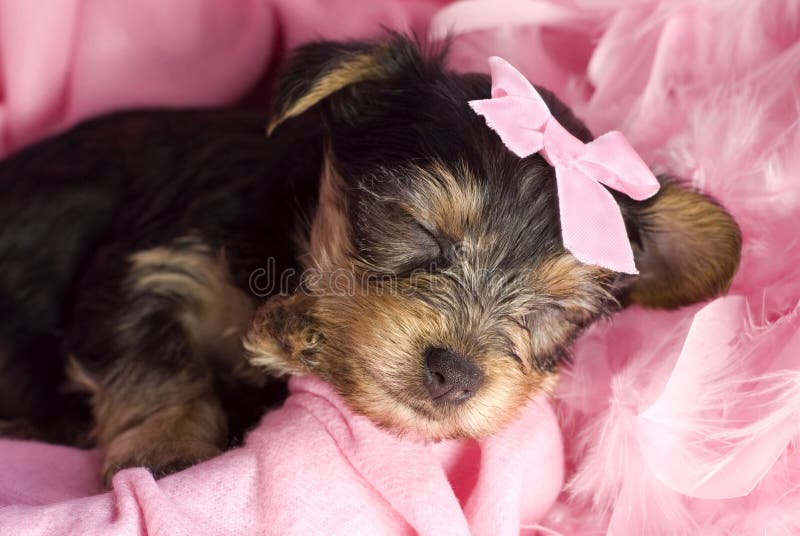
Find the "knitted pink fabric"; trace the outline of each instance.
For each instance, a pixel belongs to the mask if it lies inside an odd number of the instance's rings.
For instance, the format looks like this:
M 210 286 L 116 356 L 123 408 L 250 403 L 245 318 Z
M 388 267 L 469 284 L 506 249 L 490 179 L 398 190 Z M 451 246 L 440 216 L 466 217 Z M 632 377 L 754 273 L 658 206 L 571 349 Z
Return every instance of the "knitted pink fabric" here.
M 428 19 L 443 0 L 243 0 L 232 2 L 209 0 L 61 0 L 51 4 L 14 0 L 0 0 L 0 156 L 91 116 L 123 108 L 162 106 L 209 106 L 230 103 L 243 95 L 261 78 L 277 54 L 314 38 L 353 39 L 379 35 L 384 27 L 424 33 Z
M 243 446 L 198 466 L 156 482 L 144 468 L 127 469 L 115 475 L 112 492 L 98 495 L 98 453 L 32 443 L 0 440 L 0 534 L 20 536 L 47 535 L 146 535 L 183 536 L 271 534 L 419 534 L 423 535 L 518 534 L 520 524 L 531 524 L 541 519 L 555 501 L 563 481 L 560 435 L 554 414 L 545 399 L 532 400 L 517 421 L 500 434 L 482 441 L 445 442 L 431 445 L 402 440 L 375 427 L 367 418 L 353 415 L 328 384 L 314 378 L 295 378 L 290 381 L 291 395 L 282 408 L 268 413 Z

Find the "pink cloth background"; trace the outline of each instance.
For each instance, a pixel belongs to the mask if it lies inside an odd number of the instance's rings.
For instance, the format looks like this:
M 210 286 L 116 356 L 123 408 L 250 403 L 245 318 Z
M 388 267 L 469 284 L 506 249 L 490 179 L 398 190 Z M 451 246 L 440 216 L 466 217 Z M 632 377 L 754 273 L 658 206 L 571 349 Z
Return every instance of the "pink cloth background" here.
M 559 427 L 549 425 L 547 405 L 531 406 L 522 420 L 486 444 L 424 446 L 390 438 L 349 414 L 321 385 L 294 381 L 292 403 L 266 416 L 244 447 L 158 482 L 136 468 L 119 474 L 111 494 L 96 495 L 96 455 L 59 447 L 2 441 L 0 449 L 0 534 L 232 534 L 364 530 L 380 533 L 531 533 L 577 535 L 602 534 L 800 534 L 800 136 L 800 5 L 794 0 L 730 0 L 726 2 L 665 0 L 476 0 L 444 6 L 436 2 L 388 0 L 338 1 L 134 1 L 66 0 L 46 9 L 14 0 L 0 0 L 0 152 L 6 153 L 94 113 L 137 105 L 212 105 L 232 102 L 248 93 L 286 48 L 316 36 L 340 38 L 375 35 L 380 25 L 440 35 L 446 30 L 457 33 L 451 61 L 457 69 L 485 71 L 488 55 L 503 55 L 535 83 L 554 89 L 597 133 L 621 129 L 647 162 L 714 195 L 732 211 L 744 233 L 743 263 L 728 297 L 670 313 L 632 308 L 591 330 L 579 341 L 553 404 Z
M 344 39 L 378 36 L 382 27 L 425 33 L 427 22 L 443 0 L 237 0 L 229 3 L 216 0 L 61 0 L 53 4 L 11 0 L 0 0 L 0 155 L 69 126 L 82 119 L 116 109 L 147 106 L 207 106 L 229 104 L 241 97 L 259 80 L 282 52 L 315 38 Z
M 520 523 L 539 520 L 557 497 L 563 481 L 560 435 L 553 411 L 544 399 L 532 400 L 519 420 L 496 436 L 480 442 L 444 442 L 434 446 L 402 441 L 376 428 L 368 419 L 352 415 L 328 385 L 314 378 L 293 378 L 290 383 L 291 396 L 281 409 L 269 413 L 248 437 L 246 446 L 228 452 L 212 460 L 156 482 L 146 469 L 126 469 L 114 477 L 112 492 L 98 496 L 97 453 L 35 443 L 0 441 L 4 456 L 0 488 L 0 535 L 136 535 L 331 534 L 515 534 Z

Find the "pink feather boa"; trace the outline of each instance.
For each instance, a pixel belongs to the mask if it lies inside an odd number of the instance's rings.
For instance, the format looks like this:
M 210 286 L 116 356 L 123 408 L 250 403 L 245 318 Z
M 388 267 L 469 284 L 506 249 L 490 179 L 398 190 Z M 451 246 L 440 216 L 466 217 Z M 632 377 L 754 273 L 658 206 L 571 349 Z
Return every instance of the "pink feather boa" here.
M 455 65 L 466 70 L 484 70 L 483 57 L 497 53 L 509 59 L 536 83 L 554 88 L 597 133 L 620 128 L 648 161 L 715 196 L 733 213 L 744 233 L 743 261 L 728 298 L 670 313 L 630 309 L 588 332 L 574 349 L 574 366 L 565 373 L 556 400 L 568 464 L 568 485 L 542 526 L 561 534 L 800 534 L 800 238 L 800 5 L 793 1 L 734 0 L 722 2 L 610 1 L 600 2 L 493 2 L 491 18 L 474 16 L 487 11 L 489 2 L 456 3 L 437 14 L 432 27 L 435 35 L 448 28 L 457 32 Z
M 431 22 L 432 35 L 456 32 L 452 62 L 457 69 L 484 71 L 488 55 L 502 55 L 536 83 L 553 89 L 584 118 L 595 133 L 621 129 L 646 160 L 717 197 L 734 214 L 744 233 L 743 261 L 729 297 L 671 313 L 630 309 L 586 333 L 575 349 L 574 366 L 564 373 L 555 405 L 564 439 L 567 483 L 555 505 L 539 523 L 522 528 L 545 534 L 800 534 L 800 180 L 800 5 L 794 0 L 739 0 L 683 2 L 666 0 L 472 1 L 444 7 Z M 128 36 L 156 35 L 171 13 L 142 24 L 120 11 L 104 11 L 99 4 L 74 0 L 64 5 L 83 5 L 82 35 L 75 30 L 78 15 L 43 20 L 52 27 L 67 25 L 66 36 L 50 31 L 28 32 L 15 0 L 0 0 L 0 152 L 8 151 L 95 112 L 136 104 L 220 104 L 241 95 L 259 76 L 274 51 L 318 34 L 334 37 L 373 35 L 377 21 L 394 27 L 422 29 L 436 2 L 359 2 L 369 16 L 343 17 L 351 4 L 273 1 L 268 9 L 254 1 L 205 19 L 199 7 L 183 32 L 173 36 L 160 63 L 148 63 L 157 53 Z M 121 84 L 123 72 L 149 77 L 150 85 Z M 201 70 L 202 84 L 175 65 Z M 350 21 L 340 32 L 330 21 Z M 139 13 L 167 3 L 149 2 Z M 102 32 L 117 28 L 114 40 Z

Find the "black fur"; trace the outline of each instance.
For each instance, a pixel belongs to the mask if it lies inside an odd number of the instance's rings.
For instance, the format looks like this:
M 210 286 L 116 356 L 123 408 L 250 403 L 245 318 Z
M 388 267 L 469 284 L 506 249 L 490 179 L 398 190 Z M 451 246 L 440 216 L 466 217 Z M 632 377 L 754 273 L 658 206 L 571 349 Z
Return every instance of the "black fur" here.
M 62 135 L 41 142 L 0 163 L 0 317 L 0 360 L 0 419 L 24 418 L 52 430 L 67 400 L 80 417 L 86 414 L 73 395 L 62 394 L 64 360 L 69 353 L 78 352 L 85 366 L 101 368 L 120 354 L 116 344 L 162 345 L 169 326 L 169 312 L 155 303 L 119 303 L 129 253 L 165 244 L 191 230 L 198 231 L 210 244 L 224 247 L 238 284 L 247 290 L 249 274 L 270 258 L 276 259 L 278 270 L 297 266 L 291 235 L 315 204 L 320 162 L 320 128 L 313 124 L 267 138 L 264 133 L 265 113 L 257 111 L 151 111 L 120 113 L 87 122 Z M 118 339 L 110 334 L 124 315 L 138 315 L 137 332 Z M 159 349 L 148 354 L 168 360 L 181 352 Z M 71 440 L 72 433 L 55 433 L 53 440 Z

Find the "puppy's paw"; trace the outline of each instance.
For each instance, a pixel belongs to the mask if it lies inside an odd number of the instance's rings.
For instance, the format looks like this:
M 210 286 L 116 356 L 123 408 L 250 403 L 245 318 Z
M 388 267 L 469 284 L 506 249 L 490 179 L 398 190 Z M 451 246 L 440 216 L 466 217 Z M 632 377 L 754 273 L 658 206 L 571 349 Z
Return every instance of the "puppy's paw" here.
M 103 462 L 101 475 L 103 483 L 106 489 L 110 488 L 114 475 L 123 469 L 134 467 L 143 467 L 149 470 L 156 479 L 178 472 L 222 453 L 222 449 L 215 445 L 202 441 L 192 440 L 165 442 L 157 442 L 153 444 L 137 444 L 123 438 L 119 441 L 115 441 L 110 447 Z
M 248 351 L 251 364 L 267 369 L 270 373 L 278 375 L 312 372 L 317 363 L 317 359 L 324 340 L 316 321 L 311 313 L 313 297 L 299 293 L 288 296 L 276 296 L 271 298 L 257 310 L 244 342 L 245 347 Z
M 37 428 L 29 421 L 24 419 L 10 420 L 4 420 L 0 419 L 0 437 L 13 439 L 26 440 L 31 440 L 40 439 L 42 435 L 41 431 Z
M 176 472 L 220 454 L 227 443 L 227 421 L 216 398 L 200 397 L 181 404 L 167 406 L 152 413 L 138 424 L 117 434 L 109 441 L 103 442 L 105 454 L 101 475 L 105 486 L 109 487 L 113 477 L 120 470 L 130 467 L 146 467 L 157 478 Z

